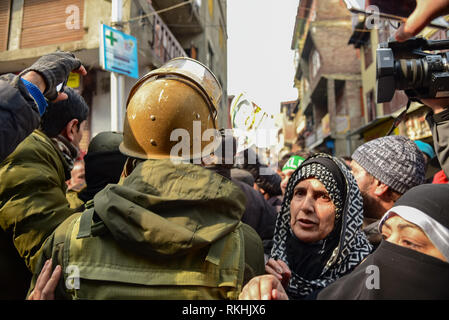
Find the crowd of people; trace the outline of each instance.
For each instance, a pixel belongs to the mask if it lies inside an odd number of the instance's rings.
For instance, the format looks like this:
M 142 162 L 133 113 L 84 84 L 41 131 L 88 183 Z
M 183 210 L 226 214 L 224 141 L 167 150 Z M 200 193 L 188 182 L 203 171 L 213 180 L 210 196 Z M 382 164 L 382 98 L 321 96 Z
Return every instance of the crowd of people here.
M 265 165 L 253 149 L 247 149 L 240 155 L 236 155 L 236 139 L 224 131 L 217 130 L 216 120 L 221 91 L 220 83 L 207 67 L 193 59 L 177 58 L 143 76 L 132 88 L 128 100 L 123 132 L 101 132 L 91 140 L 85 155 L 80 152 L 80 144 L 90 109 L 80 94 L 67 87 L 57 90 L 71 72 L 87 73 L 81 62 L 71 53 L 57 52 L 44 56 L 18 75 L 5 75 L 0 78 L 0 256 L 0 299 L 252 299 L 259 300 L 282 299 L 308 300 L 335 299 L 449 299 L 449 212 L 446 204 L 449 185 L 437 175 L 449 174 L 448 111 L 445 99 L 424 101 L 432 110 L 427 118 L 433 133 L 434 146 L 402 136 L 385 136 L 363 143 L 350 156 L 338 157 L 318 152 L 297 151 L 283 156 L 275 169 Z M 170 134 L 179 128 L 190 134 L 180 150 Z M 440 164 L 442 172 L 430 177 L 425 174 L 431 161 Z M 217 133 L 212 144 L 202 140 L 202 133 L 210 129 Z M 200 138 L 195 136 L 195 122 L 201 123 Z M 245 160 L 237 164 L 236 157 L 240 156 Z

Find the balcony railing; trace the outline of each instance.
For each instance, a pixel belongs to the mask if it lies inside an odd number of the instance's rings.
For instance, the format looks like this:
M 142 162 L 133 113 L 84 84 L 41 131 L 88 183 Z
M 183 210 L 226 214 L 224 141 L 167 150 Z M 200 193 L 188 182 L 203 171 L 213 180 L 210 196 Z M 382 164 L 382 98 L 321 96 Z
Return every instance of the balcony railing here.
M 182 6 L 182 4 L 186 2 L 185 0 L 152 0 L 152 4 L 156 10 L 163 10 L 172 7 L 177 6 L 175 9 L 161 12 L 160 16 L 171 29 L 174 34 L 179 37 L 179 36 L 187 34 L 194 34 L 202 32 L 203 28 L 200 16 L 201 1 L 197 0 Z
M 154 40 L 152 44 L 152 48 L 155 55 L 161 59 L 163 63 L 175 57 L 186 56 L 186 54 L 182 47 L 177 40 L 170 30 L 160 18 L 159 16 L 155 15 L 153 25 L 153 30 Z
M 157 13 L 155 13 L 155 9 L 148 3 L 149 10 L 152 15 L 148 16 L 148 13 L 141 12 L 141 15 L 146 17 L 142 19 L 141 24 L 142 23 L 148 27 L 148 43 L 152 51 L 153 55 L 159 59 L 162 64 L 173 58 L 181 56 L 187 56 L 187 55 L 181 45 L 168 27 Z

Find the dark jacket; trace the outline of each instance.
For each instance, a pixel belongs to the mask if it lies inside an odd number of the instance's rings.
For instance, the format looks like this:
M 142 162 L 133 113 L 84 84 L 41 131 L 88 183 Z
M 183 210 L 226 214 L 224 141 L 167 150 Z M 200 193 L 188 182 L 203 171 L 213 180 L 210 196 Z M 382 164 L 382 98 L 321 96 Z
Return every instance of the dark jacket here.
M 245 183 L 237 180 L 231 180 L 242 189 L 246 196 L 246 200 L 245 211 L 241 221 L 251 226 L 259 235 L 263 242 L 264 247 L 264 251 L 267 255 L 271 252 L 272 242 L 275 226 L 277 214 L 274 207 L 269 204 L 264 198 L 261 193 L 257 191 Z
M 14 245 L 4 231 L 0 227 L 0 300 L 23 300 L 26 298 L 26 294 L 28 290 L 32 274 L 28 269 L 23 259 L 19 255 Z
M 369 241 L 373 247 L 373 251 L 380 245 L 382 238 L 382 236 L 378 229 L 380 221 L 380 219 L 373 219 L 365 218 L 365 222 L 369 223 L 362 229 Z
M 425 117 L 428 123 L 432 132 L 434 147 L 436 153 L 440 164 L 446 175 L 449 176 L 449 109 L 445 109 L 445 110 L 437 114 L 431 112 Z
M 279 213 L 281 209 L 283 197 L 282 195 L 277 195 L 279 196 L 273 196 L 269 199 L 267 201 L 271 206 L 275 208 L 276 212 Z
M 39 126 L 40 118 L 38 109 L 35 102 L 22 82 L 19 77 L 12 74 L 8 74 L 0 77 L 0 161 L 2 161 L 30 134 Z

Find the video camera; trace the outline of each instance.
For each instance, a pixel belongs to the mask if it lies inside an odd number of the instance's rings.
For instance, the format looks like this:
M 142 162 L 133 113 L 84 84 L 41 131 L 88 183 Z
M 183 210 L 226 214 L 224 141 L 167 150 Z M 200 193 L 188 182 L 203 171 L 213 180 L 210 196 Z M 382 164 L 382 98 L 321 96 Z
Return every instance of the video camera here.
M 376 54 L 377 102 L 380 103 L 391 101 L 396 90 L 404 90 L 409 99 L 416 100 L 430 98 L 436 98 L 449 97 L 449 52 L 437 53 L 429 53 L 424 51 L 446 50 L 449 49 L 449 40 L 428 40 L 421 37 L 416 37 L 403 42 L 391 41 L 379 44 Z

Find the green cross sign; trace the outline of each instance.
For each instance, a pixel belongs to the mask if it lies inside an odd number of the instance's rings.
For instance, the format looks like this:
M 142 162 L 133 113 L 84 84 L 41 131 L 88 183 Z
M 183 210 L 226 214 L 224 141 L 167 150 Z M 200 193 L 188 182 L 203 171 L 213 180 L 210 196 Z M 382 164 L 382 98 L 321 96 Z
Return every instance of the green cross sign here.
M 131 35 L 112 28 L 112 27 L 101 23 L 99 42 L 100 53 L 99 58 L 101 66 L 106 71 L 119 73 L 133 78 L 137 79 L 139 75 L 138 64 L 138 60 L 137 39 Z
M 111 47 L 112 46 L 114 46 L 114 42 L 116 42 L 119 40 L 115 38 L 114 39 L 113 32 L 114 31 L 110 31 L 110 34 L 105 37 L 105 38 L 110 40 Z

